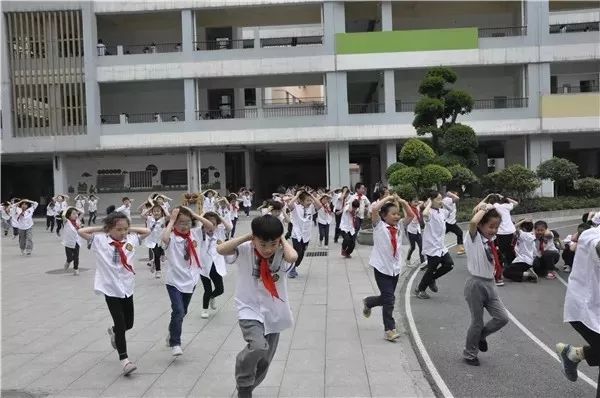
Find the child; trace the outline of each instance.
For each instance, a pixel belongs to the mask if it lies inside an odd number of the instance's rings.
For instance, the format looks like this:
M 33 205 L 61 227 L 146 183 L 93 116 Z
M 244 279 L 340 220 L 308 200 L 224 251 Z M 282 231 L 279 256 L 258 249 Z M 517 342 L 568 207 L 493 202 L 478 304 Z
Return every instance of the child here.
M 360 207 L 360 202 L 356 199 L 346 204 L 346 205 L 343 211 L 340 224 L 340 229 L 343 241 L 341 247 L 341 255 L 346 258 L 350 258 L 355 246 L 357 230 L 356 227 L 358 223 L 356 220 L 357 218 L 357 213 Z
M 246 215 L 248 218 L 250 210 L 252 202 L 252 197 L 249 191 L 245 191 L 241 194 L 242 204 L 243 208 Z
M 507 197 L 498 195 L 499 201 L 493 204 L 496 209 L 502 217 L 502 221 L 499 228 L 498 233 L 497 243 L 503 258 L 503 264 L 510 264 L 514 261 L 515 254 L 512 246 L 513 236 L 516 230 L 511 218 L 510 212 L 518 205 L 518 202 Z
M 11 217 L 9 213 L 10 209 L 10 204 L 9 202 L 5 202 L 1 204 L 0 209 L 2 228 L 5 237 L 6 236 L 7 236 L 9 231 L 11 227 L 9 223 L 11 218 Z
M 331 209 L 331 196 L 324 194 L 320 199 L 321 206 L 317 212 L 317 219 L 319 231 L 319 247 L 324 245 L 324 249 L 328 250 L 329 236 L 329 231 L 330 225 L 333 220 L 333 213 Z
M 452 191 L 448 191 L 445 198 L 443 200 L 444 207 L 449 211 L 448 217 L 446 221 L 446 233 L 451 232 L 456 235 L 457 243 L 457 248 L 456 255 L 464 255 L 465 251 L 463 245 L 463 233 L 462 229 L 458 226 L 456 218 L 457 210 L 457 203 L 460 199 L 457 192 Z
M 587 223 L 582 223 L 578 225 L 577 231 L 575 234 L 567 236 L 564 241 L 564 249 L 561 257 L 562 257 L 564 263 L 563 272 L 571 272 L 575 254 L 578 238 L 582 232 L 592 227 Z
M 33 243 L 32 239 L 34 222 L 33 221 L 33 214 L 38 205 L 37 202 L 26 199 L 23 199 L 16 203 L 16 217 L 19 240 L 19 246 L 21 250 L 21 254 L 27 255 L 27 256 L 31 255 L 33 248 Z
M 227 224 L 223 223 L 219 223 L 220 234 L 219 239 L 224 240 L 229 240 L 229 234 L 233 227 L 231 223 L 232 222 L 232 218 L 229 206 L 229 201 L 223 197 L 218 199 L 216 212 L 219 216 L 221 220 L 227 221 Z M 226 224 L 229 228 L 224 228 Z
M 384 339 L 393 342 L 401 336 L 396 330 L 396 326 L 393 314 L 395 299 L 395 292 L 399 276 L 404 265 L 404 259 L 401 253 L 400 247 L 405 228 L 413 219 L 414 215 L 407 202 L 396 195 L 389 195 L 374 204 L 371 211 L 371 217 L 373 228 L 373 235 L 374 245 L 370 255 L 369 264 L 374 268 L 375 280 L 380 291 L 380 295 L 363 298 L 363 315 L 368 318 L 373 307 L 382 306 L 382 310 L 384 329 Z M 401 205 L 405 214 L 400 227 L 399 223 L 401 219 L 400 208 Z
M 410 265 L 411 257 L 415 249 L 415 245 L 419 246 L 418 247 L 418 256 L 419 254 L 418 264 L 425 264 L 425 258 L 422 252 L 422 244 L 421 225 L 423 221 L 420 208 L 423 203 L 416 198 L 412 198 L 414 199 L 410 203 L 410 207 L 414 215 L 410 222 L 406 227 L 410 244 L 410 248 L 407 255 L 406 263 Z
M 599 367 L 600 363 L 600 296 L 599 292 L 600 278 L 600 227 L 593 227 L 581 233 L 578 239 L 577 248 L 575 252 L 574 265 L 569 277 L 564 306 L 564 322 L 569 322 L 574 329 L 586 340 L 588 346 L 576 347 L 569 344 L 560 343 L 556 344 L 556 351 L 562 363 L 563 372 L 569 381 L 577 381 L 577 367 L 581 361 L 586 360 L 589 366 Z M 600 397 L 600 390 L 597 389 L 596 397 Z
M 235 234 L 237 222 L 239 217 L 239 205 L 238 198 L 237 194 L 233 193 L 232 193 L 228 196 L 228 200 L 230 204 L 230 209 L 232 221 L 232 229 L 230 234 L 230 238 L 233 238 Z
M 368 216 L 369 206 L 370 208 L 370 202 L 367 196 L 366 197 L 367 189 L 363 183 L 359 182 L 355 184 L 355 193 L 347 200 L 350 202 L 354 200 L 359 200 L 359 208 L 356 214 L 355 222 L 357 223 L 355 227 L 357 234 L 360 229 L 362 224 L 363 219 Z
M 67 195 L 61 194 L 52 199 L 55 201 L 54 214 L 55 212 L 56 230 L 57 236 L 60 236 L 60 232 L 63 225 L 63 221 L 62 217 L 64 213 L 68 207 L 67 201 L 68 197 Z
M 228 220 L 223 219 L 218 213 L 210 212 L 203 215 L 211 224 L 210 228 L 204 228 L 200 248 L 200 257 L 203 263 L 203 267 L 200 272 L 200 277 L 204 287 L 203 304 L 203 310 L 201 313 L 201 318 L 205 319 L 209 317 L 208 309 L 210 304 L 211 309 L 216 310 L 216 303 L 215 298 L 224 293 L 223 282 L 223 278 L 226 274 L 225 260 L 221 255 L 217 253 L 217 245 L 224 241 L 220 232 L 221 228 L 231 229 L 231 225 Z M 214 283 L 214 289 L 211 287 Z
M 171 349 L 173 356 L 179 356 L 183 354 L 181 347 L 181 339 L 182 323 L 187 311 L 192 295 L 199 280 L 201 268 L 208 266 L 201 263 L 197 244 L 202 240 L 202 229 L 195 226 L 195 220 L 199 220 L 208 229 L 212 229 L 214 224 L 187 208 L 179 206 L 173 209 L 170 218 L 169 223 L 163 231 L 162 236 L 162 242 L 165 248 L 165 253 L 168 263 L 165 281 L 171 304 L 172 311 L 167 340 L 168 345 Z
M 148 248 L 152 253 L 151 260 L 154 263 L 148 263 L 151 273 L 153 273 L 156 279 L 161 279 L 161 259 L 164 254 L 164 251 L 161 245 L 161 238 L 163 230 L 167 223 L 166 215 L 163 207 L 156 203 L 151 207 L 148 215 L 145 215 L 146 219 L 146 227 L 150 230 L 150 234 L 144 241 L 144 246 Z
M 89 227 L 93 222 L 94 226 L 96 224 L 97 210 L 98 203 L 99 197 L 95 196 L 93 194 L 89 196 L 88 203 L 88 210 L 89 214 L 88 225 Z
M 290 215 L 286 212 L 287 208 L 284 208 L 284 203 L 277 201 L 272 201 L 268 209 L 269 209 L 268 214 L 273 216 L 280 220 L 285 231 L 290 221 Z
M 103 294 L 115 326 L 108 328 L 111 344 L 116 349 L 123 368 L 123 375 L 126 376 L 138 368 L 135 364 L 128 359 L 125 332 L 133 327 L 134 319 L 134 313 L 133 294 L 135 281 L 134 277 L 135 273 L 133 267 L 135 256 L 135 249 L 150 232 L 147 228 L 130 227 L 129 217 L 120 212 L 112 212 L 105 218 L 103 227 L 86 227 L 78 230 L 79 236 L 85 239 L 95 258 L 96 266 L 94 289 L 97 294 Z
M 517 282 L 527 281 L 537 283 L 539 277 L 533 269 L 534 254 L 535 248 L 535 237 L 533 233 L 533 222 L 528 219 L 522 219 L 514 226 L 516 227 L 514 251 L 516 256 L 512 263 L 505 267 L 503 273 L 504 277 Z
M 346 205 L 346 202 L 349 194 L 349 190 L 347 186 L 345 186 L 340 190 L 336 190 L 333 200 L 334 205 L 335 221 L 334 243 L 338 243 L 339 239 L 341 235 L 340 225 L 343 211 Z
M 204 195 L 205 197 L 203 203 L 203 211 L 204 213 L 209 212 L 213 212 L 215 211 L 215 207 L 216 201 L 215 199 L 216 191 L 210 189 L 206 191 L 205 190 Z
M 293 326 L 293 318 L 288 299 L 286 273 L 291 270 L 297 258 L 297 254 L 291 245 L 283 237 L 283 228 L 279 220 L 270 215 L 253 218 L 251 225 L 252 233 L 221 244 L 217 247 L 217 252 L 226 257 L 227 263 L 239 265 L 235 299 L 238 311 L 239 324 L 244 338 L 248 344 L 236 357 L 235 375 L 239 398 L 251 397 L 253 391 L 264 379 L 277 348 L 280 332 Z
M 478 207 L 469 225 L 469 229 L 465 239 L 465 246 L 467 257 L 467 268 L 470 275 L 465 284 L 464 295 L 471 313 L 471 323 L 467 332 L 465 348 L 463 352 L 463 358 L 466 363 L 473 366 L 479 366 L 478 351 L 487 352 L 488 346 L 486 338 L 508 324 L 508 316 L 505 308 L 499 297 L 494 283 L 495 271 L 501 264 L 500 254 L 494 242 L 502 217 L 492 204 L 485 204 Z M 485 307 L 492 318 L 484 326 L 483 321 L 483 311 Z
M 125 214 L 129 220 L 130 222 L 131 220 L 131 204 L 134 200 L 127 198 L 129 197 L 123 197 L 122 200 L 122 205 L 114 211 L 119 212 Z
M 66 260 L 64 266 L 64 271 L 66 272 L 70 266 L 70 263 L 73 262 L 74 272 L 73 271 L 74 276 L 79 276 L 79 271 L 78 267 L 79 263 L 79 252 L 80 246 L 78 241 L 79 239 L 78 230 L 81 226 L 79 222 L 79 218 L 78 209 L 69 206 L 63 215 L 66 221 L 62 237 L 62 243 L 65 248 Z
M 46 207 L 46 228 L 47 232 L 49 230 L 51 234 L 52 233 L 54 232 L 55 218 L 55 203 L 53 199 L 52 198 Z
M 293 268 L 288 275 L 291 278 L 296 278 L 298 274 L 296 270 L 300 265 L 304 256 L 305 251 L 308 246 L 310 240 L 312 227 L 312 215 L 322 207 L 320 202 L 311 194 L 303 190 L 299 190 L 295 197 L 291 200 L 288 206 L 291 210 L 293 227 L 291 236 L 293 248 L 297 252 L 298 258 Z
M 546 222 L 541 220 L 534 223 L 535 237 L 535 256 L 533 264 L 533 268 L 538 275 L 542 275 L 551 280 L 556 279 L 555 271 L 555 264 L 560 260 L 559 252 L 554 242 L 554 236 L 551 230 L 549 230 Z
M 157 194 L 154 200 L 155 203 L 162 207 L 165 214 L 167 216 L 170 212 L 170 203 L 168 202 L 172 201 L 172 199 L 166 196 L 161 194 Z
M 85 215 L 85 208 L 86 200 L 85 196 L 79 194 L 74 198 L 75 200 L 75 207 L 77 210 L 82 224 L 84 223 Z

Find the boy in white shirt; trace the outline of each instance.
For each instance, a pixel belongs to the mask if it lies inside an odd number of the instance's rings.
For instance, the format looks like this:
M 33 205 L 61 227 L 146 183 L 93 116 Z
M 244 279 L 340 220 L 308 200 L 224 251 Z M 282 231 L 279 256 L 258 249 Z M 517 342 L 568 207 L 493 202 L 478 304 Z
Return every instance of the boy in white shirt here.
M 52 198 L 46 207 L 46 230 L 48 231 L 49 229 L 50 233 L 54 233 L 55 217 L 55 210 L 54 212 L 55 203 L 53 199 Z
M 452 191 L 448 191 L 445 198 L 443 199 L 444 207 L 450 212 L 446 221 L 446 233 L 451 232 L 456 235 L 457 243 L 457 250 L 456 254 L 461 255 L 466 254 L 463 245 L 463 233 L 462 229 L 458 226 L 456 218 L 457 212 L 457 204 L 460 198 L 456 192 Z
M 203 208 L 203 212 L 214 212 L 216 207 L 216 201 L 215 197 L 216 195 L 216 191 L 210 189 L 206 191 L 205 191 L 203 195 L 204 195 Z
M 344 210 L 348 196 L 349 196 L 349 190 L 347 186 L 345 186 L 340 190 L 335 190 L 332 202 L 333 202 L 334 206 L 335 222 L 334 243 L 338 243 L 339 238 L 341 234 L 340 226 L 342 214 Z
M 123 197 L 122 200 L 122 205 L 114 210 L 117 212 L 120 212 L 126 215 L 129 220 L 131 221 L 131 204 L 133 200 L 132 200 L 127 197 Z
M 538 281 L 538 276 L 533 269 L 534 254 L 535 248 L 535 237 L 533 233 L 533 224 L 532 220 L 526 219 L 521 219 L 515 226 L 517 229 L 515 233 L 515 258 L 512 263 L 505 267 L 503 273 L 504 277 L 517 282 L 527 281 L 537 283 Z
M 79 194 L 74 198 L 75 200 L 75 207 L 77 210 L 79 214 L 80 220 L 82 224 L 84 223 L 86 199 L 84 195 Z
M 252 203 L 252 196 L 248 191 L 244 191 L 241 195 L 242 206 L 247 217 L 249 217 L 249 214 Z
M 534 224 L 535 240 L 535 256 L 533 266 L 533 268 L 537 274 L 551 280 L 556 279 L 555 270 L 555 265 L 559 260 L 560 257 L 558 249 L 554 242 L 554 236 L 551 230 L 548 229 L 548 224 L 544 221 L 539 220 Z
M 97 210 L 98 203 L 99 197 L 96 197 L 98 196 L 91 194 L 93 195 L 89 195 L 88 202 L 88 213 L 89 211 L 88 226 L 90 226 L 93 222 L 94 226 L 96 224 Z
M 308 246 L 310 240 L 312 227 L 312 217 L 315 212 L 322 207 L 320 202 L 311 194 L 303 190 L 299 190 L 295 197 L 291 200 L 288 206 L 291 211 L 291 216 L 293 227 L 291 236 L 293 248 L 297 253 L 298 257 L 293 269 L 288 274 L 290 278 L 296 278 L 298 274 L 297 269 L 300 265 L 303 259 L 305 251 Z
M 52 199 L 55 201 L 54 214 L 55 212 L 56 230 L 57 236 L 60 236 L 60 232 L 62 228 L 63 224 L 63 214 L 68 207 L 67 201 L 69 197 L 67 195 L 61 194 Z
M 356 220 L 357 224 L 355 228 L 357 234 L 360 229 L 363 221 L 365 217 L 369 216 L 369 212 L 371 201 L 366 197 L 367 187 L 362 183 L 360 182 L 355 184 L 355 193 L 348 198 L 347 202 L 351 202 L 355 200 L 359 200 L 359 207 L 356 214 Z
M 38 205 L 37 202 L 26 199 L 23 199 L 17 203 L 15 212 L 16 216 L 16 225 L 18 229 L 19 245 L 22 254 L 30 256 L 33 249 L 33 243 L 32 239 L 33 235 L 33 214 Z
M 333 213 L 331 209 L 331 197 L 325 193 L 320 199 L 321 206 L 317 212 L 317 220 L 319 232 L 319 247 L 324 246 L 325 250 L 329 249 L 328 245 L 329 243 L 329 233 L 330 225 L 333 220 Z
M 70 263 L 73 262 L 74 276 L 80 275 L 78 267 L 79 263 L 79 254 L 80 248 L 78 231 L 81 227 L 78 211 L 75 207 L 68 207 L 64 215 L 65 223 L 62 239 L 62 243 L 65 248 L 66 260 L 64 266 L 65 273 L 70 266 Z
M 252 233 L 220 244 L 217 248 L 218 253 L 225 256 L 228 263 L 238 265 L 238 274 L 235 299 L 238 312 L 239 323 L 244 339 L 248 344 L 236 357 L 235 375 L 239 398 L 251 397 L 254 389 L 264 380 L 271 362 L 275 354 L 281 331 L 293 327 L 293 318 L 288 298 L 286 273 L 291 270 L 298 254 L 283 237 L 283 228 L 279 220 L 269 214 L 252 219 L 251 226 Z

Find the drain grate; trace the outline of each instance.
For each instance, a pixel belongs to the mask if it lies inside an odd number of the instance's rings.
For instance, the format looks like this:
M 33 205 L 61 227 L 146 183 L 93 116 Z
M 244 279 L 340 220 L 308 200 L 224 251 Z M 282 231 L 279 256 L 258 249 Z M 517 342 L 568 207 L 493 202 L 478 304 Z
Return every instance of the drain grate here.
M 328 251 L 310 251 L 312 252 L 307 252 L 305 253 L 305 257 L 323 257 L 328 255 Z

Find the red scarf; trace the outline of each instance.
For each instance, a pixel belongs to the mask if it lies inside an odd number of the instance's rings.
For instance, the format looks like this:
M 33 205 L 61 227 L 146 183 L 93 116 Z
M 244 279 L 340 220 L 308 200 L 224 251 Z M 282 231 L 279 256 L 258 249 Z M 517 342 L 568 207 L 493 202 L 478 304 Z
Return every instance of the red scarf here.
M 190 231 L 186 234 L 181 233 L 174 229 L 173 232 L 176 236 L 181 237 L 185 239 L 188 252 L 190 255 L 189 261 L 190 267 L 192 264 L 192 254 L 196 261 L 198 268 L 202 268 L 198 257 L 192 240 L 190 236 Z
M 113 241 L 109 244 L 112 246 L 116 248 L 120 257 L 121 263 L 125 269 L 126 269 L 130 272 L 135 273 L 132 266 L 127 263 L 127 257 L 123 249 L 123 247 L 126 242 L 120 242 L 113 239 Z
M 277 298 L 281 300 L 278 294 L 276 286 L 271 274 L 269 266 L 268 258 L 264 257 L 255 249 L 254 251 L 259 259 L 260 271 L 260 276 L 263 282 L 265 288 L 271 295 L 273 297 Z
M 543 254 L 544 250 L 544 243 L 543 238 L 540 238 L 539 249 L 540 255 Z
M 391 237 L 391 242 L 393 250 L 393 256 L 396 257 L 397 251 L 397 234 L 398 230 L 396 227 L 387 225 L 387 227 L 390 233 Z
M 422 215 L 418 208 L 419 207 L 415 207 L 411 206 L 410 207 L 414 214 L 416 219 L 420 224 L 422 221 Z
M 488 244 L 491 250 L 493 256 L 494 264 L 494 271 L 495 277 L 496 279 L 500 279 L 502 278 L 502 274 L 503 268 L 496 245 L 495 244 L 492 240 L 488 240 Z

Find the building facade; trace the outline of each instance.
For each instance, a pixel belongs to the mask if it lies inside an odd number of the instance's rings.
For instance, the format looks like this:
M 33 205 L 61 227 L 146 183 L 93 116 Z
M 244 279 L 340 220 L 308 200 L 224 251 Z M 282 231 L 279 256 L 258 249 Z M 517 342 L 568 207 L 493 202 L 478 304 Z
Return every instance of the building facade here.
M 2 199 L 12 194 L 33 197 L 61 192 L 84 193 L 94 191 L 114 204 L 122 195 L 141 199 L 154 190 L 168 191 L 176 198 L 183 192 L 212 188 L 223 192 L 245 186 L 255 188 L 259 197 L 269 196 L 277 186 L 294 183 L 336 187 L 350 184 L 355 175 L 370 185 L 385 178 L 384 169 L 396 160 L 397 150 L 404 140 L 417 135 L 411 124 L 420 81 L 430 66 L 451 66 L 459 78 L 455 86 L 468 91 L 475 100 L 474 110 L 459 121 L 471 125 L 480 138 L 478 175 L 520 162 L 532 169 L 553 156 L 565 157 L 577 163 L 583 176 L 600 176 L 600 46 L 599 40 L 600 10 L 597 2 L 551 1 L 388 1 L 184 0 L 172 2 L 2 2 Z M 544 182 L 539 194 L 553 195 L 552 183 Z

